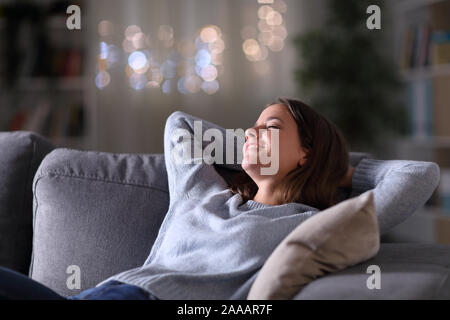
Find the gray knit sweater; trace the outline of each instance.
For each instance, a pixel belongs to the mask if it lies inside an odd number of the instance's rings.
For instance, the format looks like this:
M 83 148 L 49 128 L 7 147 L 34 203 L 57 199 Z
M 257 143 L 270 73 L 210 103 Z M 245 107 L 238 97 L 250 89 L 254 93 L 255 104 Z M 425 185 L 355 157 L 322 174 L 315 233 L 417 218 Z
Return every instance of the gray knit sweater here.
M 320 210 L 301 203 L 289 203 L 275 206 L 263 204 L 250 200 L 244 203 L 242 197 L 229 191 L 225 180 L 218 174 L 213 165 L 194 161 L 189 164 L 175 164 L 171 156 L 172 151 L 179 141 L 174 134 L 177 127 L 189 130 L 194 141 L 193 121 L 200 119 L 182 112 L 174 112 L 167 120 L 164 135 L 164 149 L 170 196 L 170 205 L 155 242 L 149 255 L 143 266 L 113 276 L 98 285 L 112 279 L 141 287 L 162 299 L 245 299 L 252 283 L 261 267 L 278 244 L 298 225 Z M 353 197 L 373 188 L 376 211 L 381 235 L 403 221 L 427 201 L 438 184 L 440 173 L 439 167 L 431 162 L 396 160 L 380 160 L 363 158 L 355 168 L 352 180 L 352 190 L 348 197 Z M 216 128 L 225 133 L 224 129 L 212 123 L 202 120 L 202 129 Z M 209 143 L 196 141 L 205 147 Z

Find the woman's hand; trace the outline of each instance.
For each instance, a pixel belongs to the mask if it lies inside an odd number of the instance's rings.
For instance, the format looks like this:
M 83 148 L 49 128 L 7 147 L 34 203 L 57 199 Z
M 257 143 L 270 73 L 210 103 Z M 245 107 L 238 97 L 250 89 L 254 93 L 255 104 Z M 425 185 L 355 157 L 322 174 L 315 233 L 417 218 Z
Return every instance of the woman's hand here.
M 341 182 L 338 186 L 339 187 L 348 188 L 352 188 L 352 176 L 355 169 L 354 167 L 350 166 L 347 171 L 346 175 L 345 176 Z

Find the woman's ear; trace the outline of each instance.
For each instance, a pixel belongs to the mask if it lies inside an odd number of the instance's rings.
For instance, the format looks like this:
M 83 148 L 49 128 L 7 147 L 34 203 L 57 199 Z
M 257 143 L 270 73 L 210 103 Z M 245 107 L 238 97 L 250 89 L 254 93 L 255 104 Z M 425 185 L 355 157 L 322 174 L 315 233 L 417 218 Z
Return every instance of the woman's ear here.
M 305 154 L 304 156 L 303 156 L 299 159 L 298 164 L 299 167 L 304 165 L 304 164 L 306 161 L 307 159 Z
M 303 166 L 307 160 L 307 150 L 306 152 L 304 151 L 303 150 L 298 161 L 298 166 Z

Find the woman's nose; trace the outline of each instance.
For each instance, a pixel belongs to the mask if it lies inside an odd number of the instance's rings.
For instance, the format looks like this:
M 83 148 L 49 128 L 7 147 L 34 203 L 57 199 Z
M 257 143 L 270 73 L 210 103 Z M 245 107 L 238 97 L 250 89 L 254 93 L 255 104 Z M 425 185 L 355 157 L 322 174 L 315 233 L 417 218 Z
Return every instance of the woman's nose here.
M 257 136 L 256 130 L 253 128 L 249 128 L 245 130 L 245 140 L 247 141 L 250 137 L 252 138 L 256 138 Z

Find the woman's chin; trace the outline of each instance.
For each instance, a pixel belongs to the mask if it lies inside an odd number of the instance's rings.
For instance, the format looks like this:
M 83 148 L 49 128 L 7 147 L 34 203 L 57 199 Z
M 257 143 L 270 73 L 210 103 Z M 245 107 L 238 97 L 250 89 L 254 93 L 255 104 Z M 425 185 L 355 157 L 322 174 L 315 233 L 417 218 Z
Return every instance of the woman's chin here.
M 250 176 L 254 175 L 255 173 L 259 172 L 260 166 L 259 164 L 252 164 L 245 162 L 244 161 L 241 165 L 241 166 L 246 173 Z

